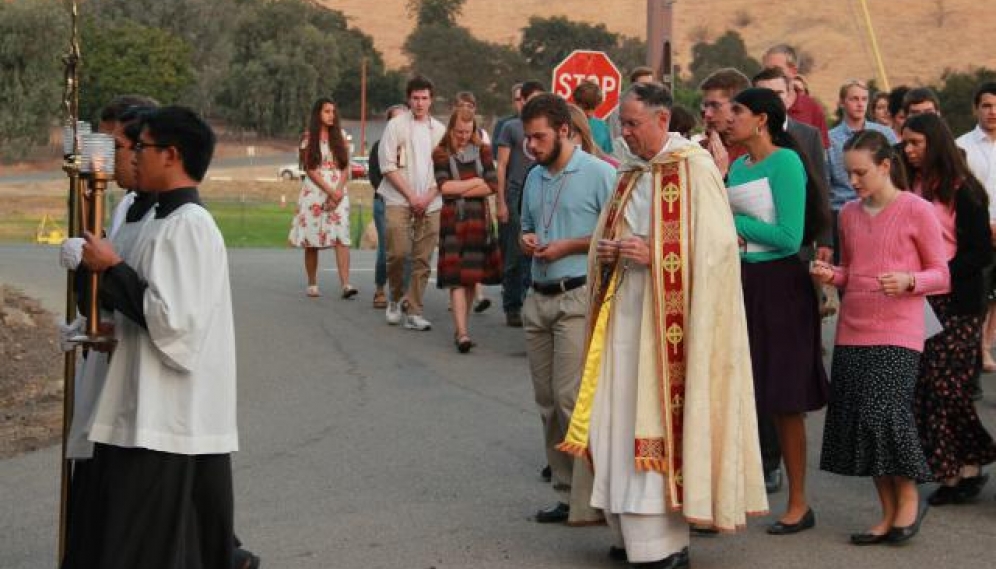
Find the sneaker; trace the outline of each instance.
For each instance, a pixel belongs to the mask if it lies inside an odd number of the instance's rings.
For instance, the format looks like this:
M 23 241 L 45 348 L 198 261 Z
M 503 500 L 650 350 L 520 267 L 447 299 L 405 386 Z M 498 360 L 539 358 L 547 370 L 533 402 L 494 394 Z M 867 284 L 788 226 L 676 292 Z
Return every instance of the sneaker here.
M 386 321 L 390 325 L 396 325 L 400 323 L 402 319 L 402 315 L 400 307 L 397 302 L 388 302 L 385 312 Z
M 405 320 L 404 327 L 411 330 L 422 331 L 431 330 L 431 322 L 430 322 L 420 315 L 416 314 L 414 315 L 408 315 Z
M 523 324 L 520 312 L 507 312 L 506 315 L 506 325 L 510 327 L 514 327 L 521 328 Z

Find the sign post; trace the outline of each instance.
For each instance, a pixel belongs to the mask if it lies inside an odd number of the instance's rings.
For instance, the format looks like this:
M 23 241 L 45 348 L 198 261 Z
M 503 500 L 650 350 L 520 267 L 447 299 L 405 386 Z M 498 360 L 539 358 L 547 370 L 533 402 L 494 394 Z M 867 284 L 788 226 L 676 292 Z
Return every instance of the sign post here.
M 615 108 L 619 102 L 622 80 L 620 72 L 604 52 L 581 50 L 575 50 L 566 58 L 554 68 L 552 92 L 569 100 L 575 88 L 586 80 L 598 84 L 602 92 L 604 102 L 595 109 L 594 115 L 598 118 L 605 119 Z

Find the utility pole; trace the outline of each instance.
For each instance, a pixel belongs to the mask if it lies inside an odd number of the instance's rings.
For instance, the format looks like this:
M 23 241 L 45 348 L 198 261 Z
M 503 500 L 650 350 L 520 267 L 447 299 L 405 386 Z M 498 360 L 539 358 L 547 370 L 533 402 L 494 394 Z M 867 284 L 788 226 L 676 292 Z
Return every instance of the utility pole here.
M 361 107 L 360 111 L 361 115 L 360 120 L 360 155 L 367 155 L 366 136 L 367 106 L 366 104 L 367 86 L 367 57 L 363 56 L 361 63 Z
M 673 6 L 677 0 L 647 0 L 647 65 L 653 69 L 655 75 L 669 90 L 673 91 L 675 81 L 673 59 Z

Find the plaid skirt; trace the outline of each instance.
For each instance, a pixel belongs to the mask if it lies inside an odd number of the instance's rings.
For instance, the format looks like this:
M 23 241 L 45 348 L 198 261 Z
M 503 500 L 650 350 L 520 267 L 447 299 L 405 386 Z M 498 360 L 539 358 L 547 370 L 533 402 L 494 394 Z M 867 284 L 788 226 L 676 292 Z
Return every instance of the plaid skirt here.
M 437 287 L 443 289 L 472 286 L 478 283 L 490 285 L 502 283 L 502 256 L 491 219 L 487 198 L 461 198 L 444 200 L 440 214 L 439 251 L 437 269 Z

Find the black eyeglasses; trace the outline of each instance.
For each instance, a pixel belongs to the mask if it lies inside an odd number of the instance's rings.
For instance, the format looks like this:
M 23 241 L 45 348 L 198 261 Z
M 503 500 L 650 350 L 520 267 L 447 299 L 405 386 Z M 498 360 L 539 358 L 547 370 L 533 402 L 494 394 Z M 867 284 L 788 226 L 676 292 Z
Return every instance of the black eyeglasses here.
M 139 140 L 132 147 L 135 153 L 140 153 L 146 148 L 166 148 L 172 145 L 167 144 L 152 143 Z

